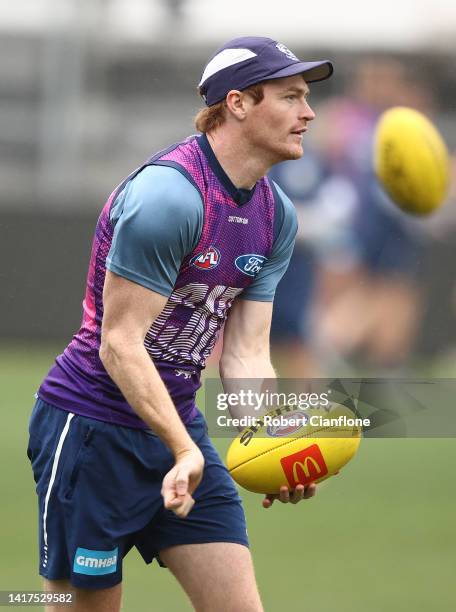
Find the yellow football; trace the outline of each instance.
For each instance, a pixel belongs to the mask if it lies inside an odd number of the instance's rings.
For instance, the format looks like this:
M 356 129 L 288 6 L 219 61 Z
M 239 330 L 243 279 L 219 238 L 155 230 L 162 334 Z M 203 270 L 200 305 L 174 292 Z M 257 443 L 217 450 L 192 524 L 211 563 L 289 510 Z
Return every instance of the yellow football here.
M 384 112 L 379 119 L 376 129 L 374 144 L 374 169 L 380 183 L 398 206 L 408 212 L 420 215 L 429 214 L 441 205 L 445 198 L 449 183 L 449 161 L 447 148 L 438 130 L 422 113 L 408 107 L 394 107 Z
M 288 406 L 276 409 L 257 419 L 253 425 L 243 430 L 232 442 L 227 452 L 226 463 L 231 475 L 236 482 L 249 491 L 266 494 L 278 493 L 281 486 L 287 486 L 290 490 L 301 484 L 318 483 L 337 473 L 357 452 L 361 437 L 361 421 L 349 408 L 334 403 L 329 411 L 312 408 L 304 410 Z

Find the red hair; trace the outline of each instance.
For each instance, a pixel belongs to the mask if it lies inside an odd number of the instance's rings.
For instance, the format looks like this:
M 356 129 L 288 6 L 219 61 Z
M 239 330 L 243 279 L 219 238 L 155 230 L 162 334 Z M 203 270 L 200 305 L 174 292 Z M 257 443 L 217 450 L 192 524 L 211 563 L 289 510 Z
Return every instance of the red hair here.
M 226 120 L 226 115 L 227 103 L 226 105 L 226 99 L 215 104 L 200 110 L 195 117 L 194 121 L 196 128 L 199 132 L 206 133 L 214 130 L 223 125 Z M 263 83 L 257 83 L 243 90 L 243 93 L 246 93 L 252 97 L 255 104 L 259 104 L 264 99 L 264 94 Z

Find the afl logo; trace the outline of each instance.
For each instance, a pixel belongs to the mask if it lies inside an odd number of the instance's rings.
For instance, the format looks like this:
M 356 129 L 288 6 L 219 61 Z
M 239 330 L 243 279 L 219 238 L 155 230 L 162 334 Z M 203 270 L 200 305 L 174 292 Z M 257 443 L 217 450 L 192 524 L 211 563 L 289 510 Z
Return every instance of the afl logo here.
M 272 437 L 282 437 L 289 436 L 297 431 L 307 424 L 308 418 L 301 410 L 297 410 L 280 417 L 282 424 L 278 425 L 269 425 L 267 428 L 267 434 Z
M 200 253 L 191 259 L 190 264 L 200 269 L 207 270 L 214 268 L 219 264 L 221 256 L 219 251 L 215 247 L 211 246 L 210 247 L 201 253 Z
M 267 258 L 261 255 L 255 254 L 246 254 L 240 256 L 236 258 L 235 263 L 236 268 L 243 273 L 251 277 L 255 277 L 262 268 L 267 260 Z

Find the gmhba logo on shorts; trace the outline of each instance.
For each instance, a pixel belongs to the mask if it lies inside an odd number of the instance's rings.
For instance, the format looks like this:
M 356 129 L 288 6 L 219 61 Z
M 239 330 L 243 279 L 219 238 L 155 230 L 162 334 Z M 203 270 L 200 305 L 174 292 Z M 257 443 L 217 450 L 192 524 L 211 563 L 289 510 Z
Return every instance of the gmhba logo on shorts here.
M 240 256 L 236 258 L 235 262 L 236 268 L 246 275 L 253 277 L 257 275 L 267 261 L 267 258 L 261 255 L 257 254 L 246 254 Z
M 79 547 L 78 547 L 75 554 L 74 560 L 73 571 L 77 573 L 89 575 L 102 575 L 117 572 L 118 547 L 112 550 L 106 551 L 91 550 Z

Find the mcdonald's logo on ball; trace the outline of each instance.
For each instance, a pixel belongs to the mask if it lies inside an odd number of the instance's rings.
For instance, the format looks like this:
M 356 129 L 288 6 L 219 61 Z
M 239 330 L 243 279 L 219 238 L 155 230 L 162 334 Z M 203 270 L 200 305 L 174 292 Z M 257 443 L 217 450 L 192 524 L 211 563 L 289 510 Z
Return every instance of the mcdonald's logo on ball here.
M 307 484 L 316 480 L 322 478 L 328 474 L 328 470 L 322 454 L 318 445 L 314 444 L 305 449 L 284 457 L 280 459 L 281 464 L 291 489 L 293 489 L 299 484 Z

